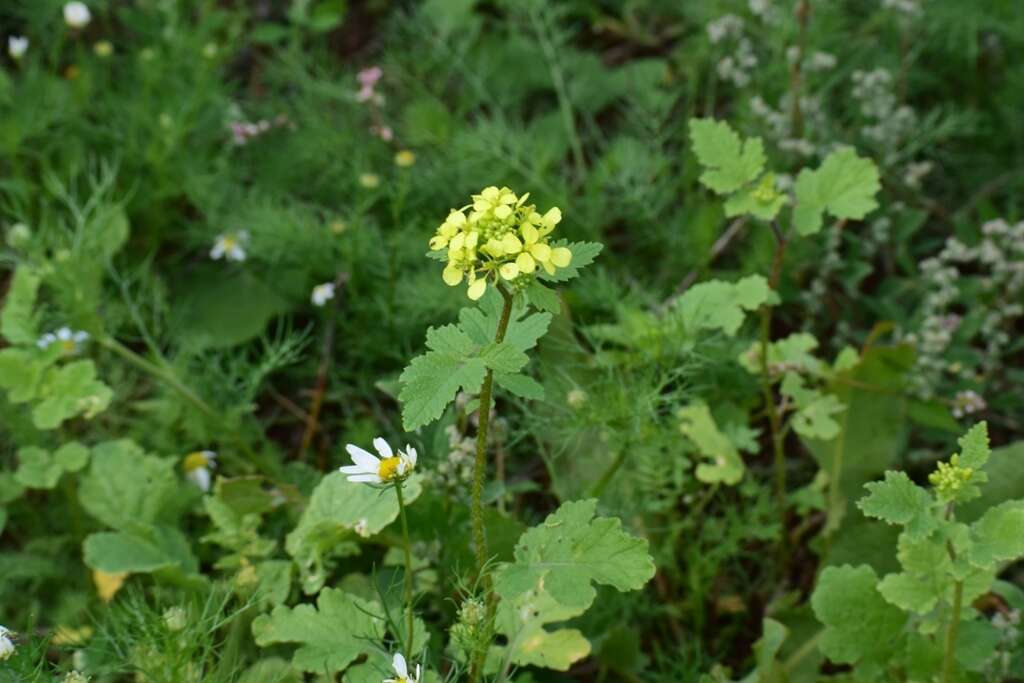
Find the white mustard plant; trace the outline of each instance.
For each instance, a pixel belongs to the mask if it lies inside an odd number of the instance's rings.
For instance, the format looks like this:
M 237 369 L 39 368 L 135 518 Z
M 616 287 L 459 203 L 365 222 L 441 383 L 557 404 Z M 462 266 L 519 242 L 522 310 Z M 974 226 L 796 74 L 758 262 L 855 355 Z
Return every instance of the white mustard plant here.
M 0 661 L 9 659 L 15 653 L 15 646 L 11 637 L 11 632 L 3 626 L 0 626 Z
M 63 15 L 65 23 L 70 27 L 75 29 L 79 29 L 83 28 L 89 24 L 91 20 L 91 13 L 87 5 L 82 2 L 76 1 L 66 3 L 63 8 Z
M 383 679 L 383 683 L 418 683 L 421 677 L 421 667 L 417 663 L 415 676 L 410 675 L 405 657 L 401 653 L 396 653 L 393 658 L 392 665 L 397 677 Z
M 29 46 L 29 38 L 22 36 L 8 36 L 8 53 L 11 58 L 15 60 L 20 60 L 26 52 Z
M 237 232 L 220 234 L 216 239 L 214 245 L 210 251 L 210 257 L 215 260 L 219 260 L 223 258 L 229 261 L 242 262 L 247 258 L 246 248 L 249 242 L 250 237 L 248 231 L 243 230 Z
M 205 493 L 210 490 L 213 472 L 216 468 L 217 453 L 210 450 L 203 450 L 190 453 L 183 459 L 182 468 L 187 478 Z
M 406 450 L 395 453 L 385 439 L 378 437 L 373 440 L 373 444 L 380 458 L 353 444 L 347 444 L 346 449 L 355 464 L 341 467 L 340 471 L 347 475 L 348 481 L 360 483 L 381 484 L 394 482 L 408 477 L 415 468 L 417 460 L 417 450 L 407 445 Z
M 311 294 L 311 301 L 315 306 L 322 307 L 330 300 L 334 298 L 335 294 L 335 284 L 332 282 L 327 282 L 314 287 Z
M 36 342 L 37 347 L 44 350 L 55 344 L 59 344 L 65 355 L 72 355 L 81 351 L 84 345 L 89 340 L 89 334 L 84 331 L 73 331 L 71 328 L 64 326 L 52 333 L 43 334 Z

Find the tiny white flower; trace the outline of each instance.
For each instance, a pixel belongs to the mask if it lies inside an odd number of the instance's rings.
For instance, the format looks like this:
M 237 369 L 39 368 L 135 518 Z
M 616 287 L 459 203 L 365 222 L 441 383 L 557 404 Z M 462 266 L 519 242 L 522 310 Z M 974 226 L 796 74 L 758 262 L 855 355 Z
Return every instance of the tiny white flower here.
M 356 534 L 364 538 L 369 537 L 369 526 L 367 518 L 361 518 L 354 524 L 353 529 Z
M 340 471 L 348 475 L 347 479 L 353 482 L 379 484 L 390 482 L 407 476 L 414 470 L 417 460 L 417 453 L 415 449 L 407 445 L 406 450 L 395 455 L 390 445 L 383 438 L 379 437 L 372 442 L 380 457 L 379 458 L 353 444 L 347 444 L 346 450 L 352 458 L 354 465 L 341 467 Z
M 69 327 L 65 326 L 60 328 L 54 333 L 46 333 L 39 338 L 36 343 L 37 347 L 44 350 L 53 344 L 58 343 L 61 347 L 65 354 L 70 355 L 79 352 L 84 344 L 89 338 L 89 334 L 84 331 L 73 331 Z
M 195 484 L 204 494 L 210 490 L 212 479 L 212 472 L 216 467 L 217 452 L 204 450 L 188 454 L 183 460 L 183 469 L 187 478 Z
M 407 662 L 402 654 L 396 653 L 393 658 L 393 668 L 398 678 L 392 678 L 384 679 L 382 683 L 418 683 L 421 675 L 421 667 L 417 663 L 415 676 L 410 676 L 408 671 Z
M 225 258 L 230 261 L 240 262 L 245 260 L 247 255 L 245 249 L 249 239 L 249 233 L 245 230 L 234 233 L 223 233 L 218 236 L 210 252 L 210 257 L 215 260 Z
M 315 286 L 312 291 L 311 300 L 314 305 L 319 306 L 323 306 L 328 301 L 334 298 L 335 294 L 335 287 L 334 283 L 329 282 Z
M 29 44 L 29 38 L 22 36 L 9 36 L 8 41 L 8 52 L 11 58 L 18 60 L 24 55 L 28 48 Z
M 67 25 L 76 29 L 82 28 L 89 24 L 91 20 L 91 14 L 87 6 L 82 2 L 75 1 L 64 4 L 63 13 L 64 19 Z
M 13 641 L 9 635 L 11 631 L 0 625 L 0 661 L 6 660 L 13 655 L 15 648 Z

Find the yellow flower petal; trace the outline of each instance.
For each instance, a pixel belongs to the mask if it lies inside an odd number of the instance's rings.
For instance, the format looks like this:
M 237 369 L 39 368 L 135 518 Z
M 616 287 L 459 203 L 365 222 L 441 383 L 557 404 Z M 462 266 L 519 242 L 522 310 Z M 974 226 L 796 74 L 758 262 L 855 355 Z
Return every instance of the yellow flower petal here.
M 486 279 L 480 278 L 471 283 L 469 286 L 467 294 L 470 299 L 475 301 L 481 298 L 485 292 L 486 288 Z
M 439 250 L 444 248 L 449 243 L 449 238 L 445 236 L 441 235 L 437 235 L 432 237 L 429 243 L 431 250 Z
M 572 253 L 567 247 L 559 247 L 552 250 L 551 259 L 555 266 L 562 268 L 569 266 L 572 258 Z
M 524 251 L 517 256 L 516 263 L 520 272 L 529 274 L 535 271 L 536 267 L 536 263 L 533 257 L 528 253 Z
M 463 271 L 459 268 L 450 264 L 443 270 L 442 277 L 445 283 L 450 286 L 456 286 L 463 280 Z
M 541 264 L 546 272 L 550 275 L 553 275 L 555 272 L 555 267 L 551 261 L 547 261 L 541 262 Z
M 536 260 L 542 263 L 550 261 L 552 251 L 548 244 L 538 243 L 530 246 L 529 251 Z
M 465 247 L 468 249 L 473 249 L 477 246 L 479 239 L 479 234 L 477 231 L 473 231 L 468 233 L 465 240 Z
M 416 160 L 415 154 L 409 150 L 401 150 L 394 156 L 394 163 L 400 167 L 406 168 L 412 166 Z
M 499 220 L 503 220 L 509 217 L 512 213 L 512 209 L 508 205 L 502 204 L 495 208 L 494 214 Z
M 502 245 L 506 253 L 513 254 L 522 251 L 523 245 L 519 238 L 512 233 L 507 233 L 502 239 Z
M 561 210 L 557 207 L 552 207 L 543 217 L 543 222 L 546 227 L 552 228 L 560 222 L 562 218 Z
M 539 238 L 539 234 L 535 227 L 528 223 L 524 223 L 519 227 L 524 241 L 527 245 L 535 244 Z
M 110 602 L 122 586 L 124 582 L 129 575 L 127 572 L 110 574 L 97 570 L 93 570 L 93 581 L 96 586 L 99 597 L 105 602 Z
M 505 252 L 505 248 L 503 242 L 494 238 L 490 238 L 483 249 L 493 256 L 498 257 L 502 256 Z
M 461 250 L 465 243 L 466 236 L 465 233 L 459 233 L 452 238 L 449 247 L 451 251 L 457 251 Z
M 481 191 L 480 197 L 490 202 L 496 202 L 500 196 L 500 192 L 498 188 L 494 186 L 490 186 Z
M 446 219 L 446 223 L 458 228 L 466 223 L 466 216 L 460 211 L 452 210 Z
M 506 280 L 514 280 L 519 274 L 519 268 L 516 262 L 510 262 L 504 264 L 499 268 L 499 272 L 502 278 Z

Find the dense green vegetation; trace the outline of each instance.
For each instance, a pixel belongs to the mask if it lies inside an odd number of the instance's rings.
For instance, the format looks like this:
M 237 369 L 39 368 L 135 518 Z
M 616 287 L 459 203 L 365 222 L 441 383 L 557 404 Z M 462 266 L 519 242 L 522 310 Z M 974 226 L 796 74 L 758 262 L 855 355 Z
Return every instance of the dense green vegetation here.
M 4 0 L 0 11 L 0 407 L 0 681 L 186 682 L 379 681 L 810 683 L 814 682 L 989 683 L 1024 680 L 1024 217 L 1024 14 L 1016 0 L 407 0 L 87 0 Z

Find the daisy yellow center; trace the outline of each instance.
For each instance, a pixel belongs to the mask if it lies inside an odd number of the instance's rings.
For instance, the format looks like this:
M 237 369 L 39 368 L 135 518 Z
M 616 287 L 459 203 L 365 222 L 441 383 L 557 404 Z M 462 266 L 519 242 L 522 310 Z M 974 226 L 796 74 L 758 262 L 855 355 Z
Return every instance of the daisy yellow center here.
M 225 249 L 229 250 L 233 248 L 236 244 L 236 240 L 231 237 L 225 237 L 222 241 L 222 245 Z
M 183 469 L 187 472 L 191 472 L 201 468 L 207 467 L 209 463 L 208 457 L 203 452 L 199 451 L 200 452 L 193 452 L 186 456 L 183 462 Z
M 74 340 L 69 339 L 61 341 L 61 346 L 62 350 L 66 353 L 73 353 L 76 349 L 76 344 Z
M 378 475 L 382 481 L 389 481 L 395 478 L 397 474 L 401 460 L 398 456 L 387 458 L 381 460 L 378 471 Z

